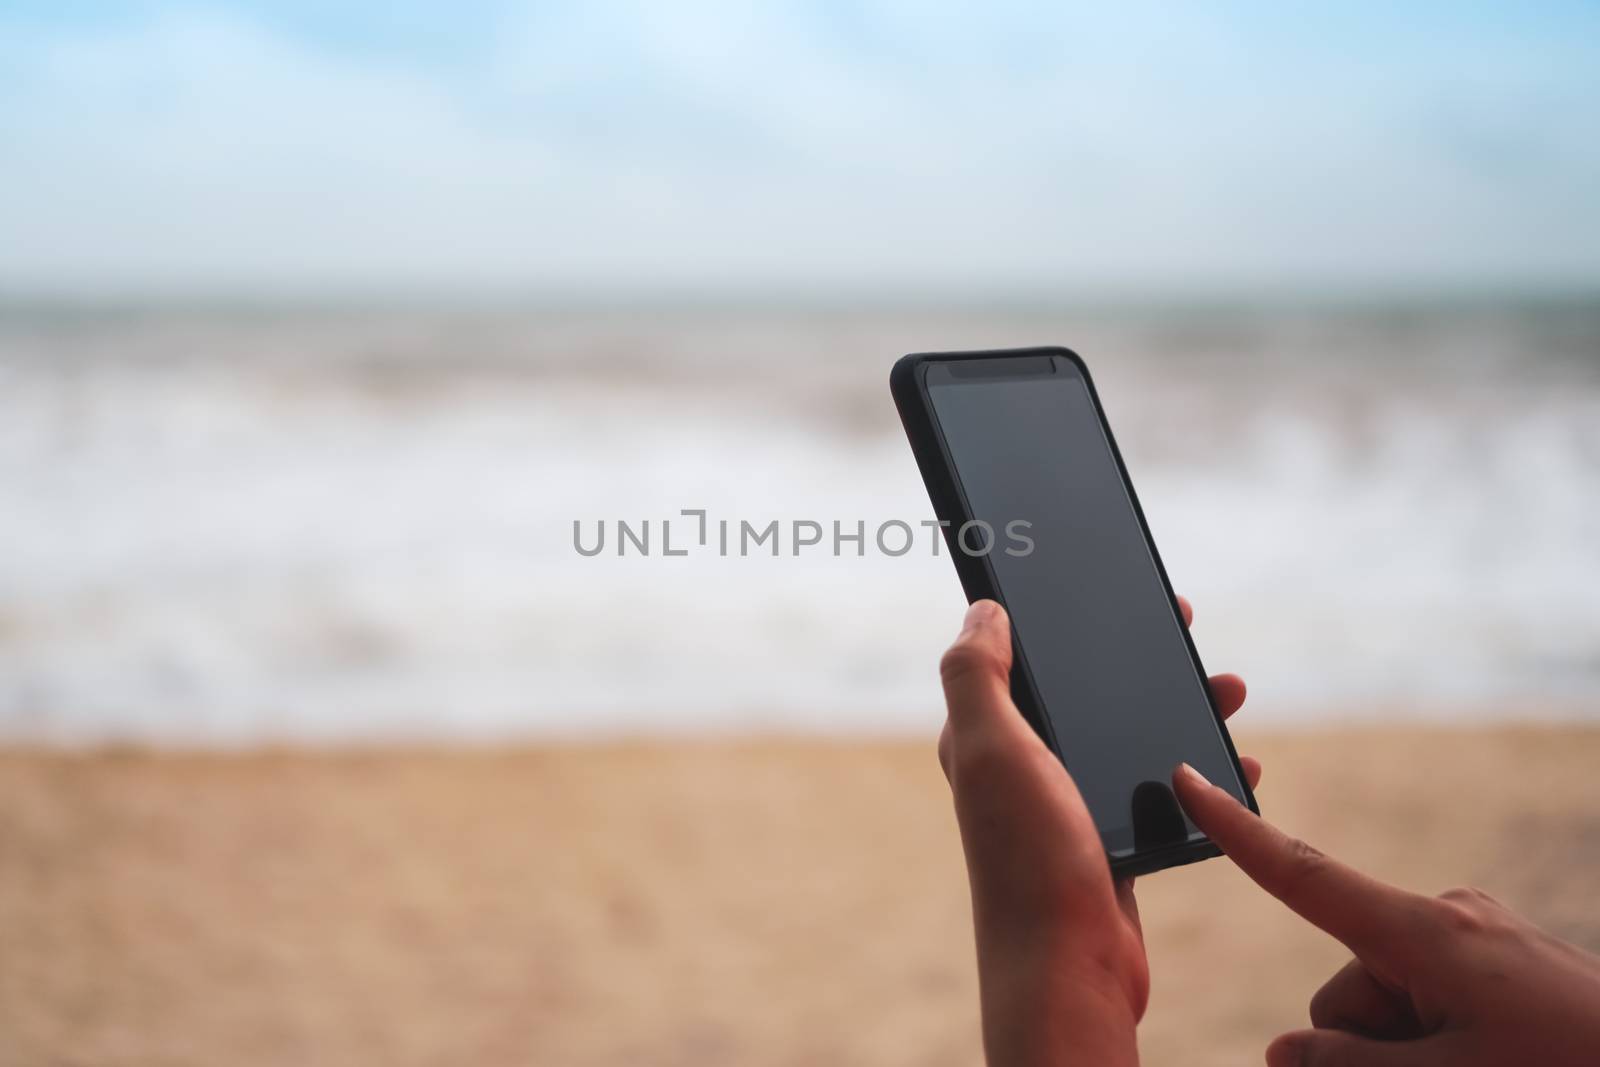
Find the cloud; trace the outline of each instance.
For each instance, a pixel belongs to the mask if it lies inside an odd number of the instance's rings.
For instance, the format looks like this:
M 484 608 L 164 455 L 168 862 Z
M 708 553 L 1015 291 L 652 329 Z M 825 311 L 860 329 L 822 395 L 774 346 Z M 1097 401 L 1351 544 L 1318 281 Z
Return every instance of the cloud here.
M 835 289 L 1168 287 L 1301 283 L 1592 281 L 1600 276 L 1600 223 L 1588 204 L 1600 172 L 1600 138 L 1587 101 L 1597 79 L 1581 51 L 1467 35 L 1442 47 L 1374 45 L 1367 61 L 1307 39 L 1307 27 L 1221 20 L 1186 6 L 1058 11 L 1042 18 L 1000 4 L 975 13 L 887 3 L 848 13 L 778 5 L 671 5 L 625 2 L 542 8 L 496 22 L 472 51 L 429 62 L 419 36 L 405 50 L 335 46 L 255 16 L 212 11 L 163 12 L 112 24 L 0 24 L 0 67 L 10 71 L 0 118 L 7 163 L 0 171 L 0 284 L 20 289 L 606 288 L 757 286 Z

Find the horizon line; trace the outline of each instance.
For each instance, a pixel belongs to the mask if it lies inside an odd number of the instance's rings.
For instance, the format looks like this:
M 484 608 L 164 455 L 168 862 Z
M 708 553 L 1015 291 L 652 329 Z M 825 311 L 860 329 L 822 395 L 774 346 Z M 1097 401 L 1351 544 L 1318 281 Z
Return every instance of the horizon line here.
M 1507 280 L 1499 282 L 1204 284 L 1016 286 L 917 285 L 861 287 L 798 284 L 708 285 L 619 284 L 610 286 L 394 284 L 351 286 L 193 285 L 149 287 L 127 286 L 37 286 L 0 284 L 0 312 L 107 312 L 151 310 L 274 311 L 379 311 L 740 310 L 835 310 L 917 309 L 1046 311 L 1097 308 L 1214 308 L 1313 309 L 1509 305 L 1580 306 L 1600 303 L 1600 282 Z

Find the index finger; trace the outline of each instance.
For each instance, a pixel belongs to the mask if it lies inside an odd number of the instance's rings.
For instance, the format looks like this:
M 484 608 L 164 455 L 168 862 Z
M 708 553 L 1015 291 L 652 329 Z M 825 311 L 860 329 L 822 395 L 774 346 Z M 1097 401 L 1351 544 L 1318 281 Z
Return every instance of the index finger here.
M 1213 785 L 1186 763 L 1174 773 L 1174 789 L 1189 817 L 1248 877 L 1299 915 L 1342 942 L 1358 956 L 1367 959 L 1393 958 L 1413 937 L 1426 899 L 1372 878 L 1329 857 L 1308 844 L 1281 831 L 1240 804 L 1232 795 Z

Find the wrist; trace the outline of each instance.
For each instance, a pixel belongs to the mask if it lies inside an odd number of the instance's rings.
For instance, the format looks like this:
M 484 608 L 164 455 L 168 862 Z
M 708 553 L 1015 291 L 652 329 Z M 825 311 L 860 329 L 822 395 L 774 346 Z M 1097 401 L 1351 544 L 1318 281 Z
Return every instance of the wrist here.
M 1011 958 L 980 966 L 980 976 L 985 1052 L 990 1067 L 1058 1067 L 1083 1064 L 1098 1067 L 1132 1067 L 1138 1063 L 1136 1027 L 1144 1007 L 1135 982 L 1114 959 L 1079 952 L 1067 957 L 1040 944 L 1011 953 Z

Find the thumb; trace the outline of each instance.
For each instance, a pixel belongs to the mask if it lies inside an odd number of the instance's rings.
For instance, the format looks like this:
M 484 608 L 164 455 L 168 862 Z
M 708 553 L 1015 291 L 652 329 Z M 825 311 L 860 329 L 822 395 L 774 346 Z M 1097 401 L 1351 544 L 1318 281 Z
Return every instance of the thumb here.
M 1010 696 L 1009 679 L 1012 657 L 1010 624 L 1004 609 L 991 599 L 972 602 L 966 614 L 961 632 L 941 660 L 940 673 L 946 700 L 950 728 L 955 737 L 999 724 L 1007 725 L 1018 717 Z
M 1266 1050 L 1267 1067 L 1433 1067 L 1452 1062 L 1441 1050 L 1440 1039 L 1432 1037 L 1411 1041 L 1380 1041 L 1332 1029 L 1312 1029 L 1287 1033 L 1274 1040 Z

